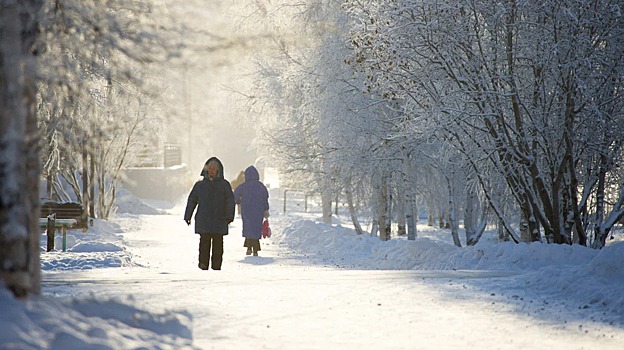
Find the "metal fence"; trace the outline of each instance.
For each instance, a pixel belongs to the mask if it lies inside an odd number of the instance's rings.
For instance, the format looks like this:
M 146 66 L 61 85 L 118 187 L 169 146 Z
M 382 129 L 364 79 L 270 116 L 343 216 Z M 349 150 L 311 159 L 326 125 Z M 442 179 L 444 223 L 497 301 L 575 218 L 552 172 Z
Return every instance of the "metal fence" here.
M 164 143 L 164 162 L 163 164 L 165 168 L 181 164 L 182 162 L 181 148 L 179 144 L 171 143 Z
M 285 214 L 288 211 L 292 212 L 295 211 L 301 211 L 308 212 L 308 195 L 305 191 L 293 189 L 285 189 L 283 195 L 283 210 Z

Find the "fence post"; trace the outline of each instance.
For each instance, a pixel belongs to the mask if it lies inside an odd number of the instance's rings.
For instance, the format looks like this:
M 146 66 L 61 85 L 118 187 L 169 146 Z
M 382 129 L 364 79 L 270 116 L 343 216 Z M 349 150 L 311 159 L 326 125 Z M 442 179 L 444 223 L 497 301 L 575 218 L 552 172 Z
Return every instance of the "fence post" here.
M 284 192 L 283 212 L 286 213 L 286 202 L 288 189 L 285 189 Z
M 46 234 L 47 236 L 47 247 L 46 251 L 49 252 L 53 249 L 54 249 L 55 231 L 55 226 L 56 214 L 54 213 L 52 214 L 47 216 Z
M 67 229 L 65 225 L 62 225 L 62 251 L 65 252 L 67 248 Z

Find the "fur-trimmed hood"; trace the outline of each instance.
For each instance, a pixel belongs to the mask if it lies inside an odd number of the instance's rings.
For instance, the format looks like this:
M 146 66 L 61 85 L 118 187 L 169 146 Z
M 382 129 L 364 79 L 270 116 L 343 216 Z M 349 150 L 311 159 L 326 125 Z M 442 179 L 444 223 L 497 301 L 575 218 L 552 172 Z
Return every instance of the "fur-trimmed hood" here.
M 224 177 L 224 171 L 222 162 L 216 157 L 212 157 L 207 160 L 202 168 L 200 175 L 207 178 L 209 176 L 208 175 L 207 171 L 203 168 L 211 162 L 215 161 L 218 165 L 218 170 L 217 175 L 215 179 L 223 179 Z

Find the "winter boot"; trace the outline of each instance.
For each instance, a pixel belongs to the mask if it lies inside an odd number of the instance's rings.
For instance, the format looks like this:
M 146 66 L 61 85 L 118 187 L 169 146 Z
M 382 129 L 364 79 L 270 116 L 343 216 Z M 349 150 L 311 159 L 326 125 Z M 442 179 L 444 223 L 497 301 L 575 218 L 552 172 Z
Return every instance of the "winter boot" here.
M 252 253 L 252 248 L 250 247 L 248 247 L 246 253 L 246 255 L 251 255 Z

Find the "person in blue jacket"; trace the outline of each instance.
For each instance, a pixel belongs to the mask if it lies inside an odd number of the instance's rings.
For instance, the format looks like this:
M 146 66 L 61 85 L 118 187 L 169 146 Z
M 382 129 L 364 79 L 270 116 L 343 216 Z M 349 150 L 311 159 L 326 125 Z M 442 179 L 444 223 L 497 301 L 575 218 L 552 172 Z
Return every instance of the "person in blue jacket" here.
M 240 205 L 240 211 L 243 227 L 242 234 L 245 239 L 243 246 L 247 248 L 246 255 L 252 255 L 257 256 L 259 251 L 261 250 L 260 243 L 263 219 L 269 217 L 269 204 L 268 200 L 269 196 L 266 186 L 260 181 L 258 170 L 252 165 L 247 168 L 244 172 L 245 181 L 235 189 L 234 193 L 235 203 Z
M 188 197 L 184 218 L 185 222 L 190 225 L 194 210 L 198 208 L 195 214 L 195 232 L 200 235 L 199 252 L 199 268 L 206 271 L 209 267 L 209 262 L 213 270 L 221 270 L 223 255 L 223 237 L 228 234 L 228 225 L 233 221 L 235 207 L 234 198 L 230 183 L 223 177 L 223 166 L 219 158 L 213 157 L 207 160 L 201 172 L 203 179 L 195 183 Z

